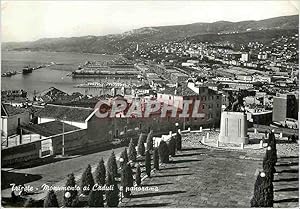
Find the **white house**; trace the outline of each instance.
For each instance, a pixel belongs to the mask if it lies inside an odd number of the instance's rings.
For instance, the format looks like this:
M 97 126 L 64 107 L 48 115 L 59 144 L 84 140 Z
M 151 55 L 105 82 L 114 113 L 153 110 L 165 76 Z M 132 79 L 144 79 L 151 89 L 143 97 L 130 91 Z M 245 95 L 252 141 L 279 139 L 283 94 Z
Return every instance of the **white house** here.
M 75 126 L 82 129 L 87 129 L 87 123 L 90 118 L 94 115 L 95 111 L 93 108 L 89 108 L 77 107 L 58 105 L 49 104 L 44 107 L 44 109 L 39 112 L 37 116 L 38 118 L 38 124 L 44 123 L 57 120 L 62 121 L 73 126 Z
M 3 137 L 7 137 L 17 133 L 17 129 L 19 125 L 25 125 L 29 124 L 30 120 L 30 113 L 26 109 L 18 107 L 15 107 L 11 105 L 5 104 L 1 104 L 1 125 L 0 123 L 1 129 L 1 136 Z

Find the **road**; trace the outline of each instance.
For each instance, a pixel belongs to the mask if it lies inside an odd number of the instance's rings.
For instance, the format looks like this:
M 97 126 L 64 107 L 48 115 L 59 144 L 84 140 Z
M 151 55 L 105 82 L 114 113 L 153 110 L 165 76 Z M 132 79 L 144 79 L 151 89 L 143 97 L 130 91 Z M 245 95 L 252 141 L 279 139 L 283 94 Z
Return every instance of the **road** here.
M 16 173 L 20 173 L 32 175 L 40 175 L 41 179 L 25 184 L 25 186 L 29 185 L 35 188 L 35 195 L 29 195 L 35 199 L 41 199 L 45 197 L 46 193 L 45 191 L 41 190 L 41 185 L 46 184 L 56 186 L 64 186 L 66 182 L 67 174 L 74 173 L 76 181 L 80 179 L 82 174 L 86 168 L 88 164 L 90 164 L 94 173 L 97 165 L 101 158 L 106 162 L 110 155 L 112 150 L 105 151 L 79 156 L 70 156 L 66 159 L 52 163 L 31 168 L 21 169 L 15 169 L 9 170 L 9 172 Z M 1 190 L 2 197 L 11 197 L 11 188 Z M 122 150 L 123 151 L 124 147 L 113 149 L 117 157 L 118 157 Z

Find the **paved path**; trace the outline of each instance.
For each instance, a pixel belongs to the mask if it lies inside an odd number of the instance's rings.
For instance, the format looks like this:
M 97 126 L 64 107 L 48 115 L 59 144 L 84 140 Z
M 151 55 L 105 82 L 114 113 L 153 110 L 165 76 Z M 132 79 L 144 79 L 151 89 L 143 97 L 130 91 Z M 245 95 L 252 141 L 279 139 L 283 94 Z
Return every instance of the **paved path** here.
M 89 163 L 92 167 L 92 171 L 95 170 L 98 163 L 103 156 L 105 162 L 111 154 L 112 150 L 105 151 L 79 156 L 73 156 L 73 158 L 68 159 L 44 165 L 31 168 L 21 169 L 13 169 L 8 172 L 31 174 L 32 175 L 40 175 L 41 179 L 25 184 L 26 185 L 30 185 L 36 188 L 35 194 L 31 196 L 35 199 L 41 199 L 45 197 L 46 193 L 45 191 L 41 190 L 41 185 L 45 184 L 57 186 L 64 186 L 66 182 L 67 174 L 74 173 L 76 180 L 80 179 L 83 172 L 86 168 Z M 11 188 L 9 188 L 1 191 L 2 197 L 11 197 Z M 123 151 L 124 147 L 113 149 L 116 155 Z
M 177 156 L 172 159 L 172 163 L 166 165 L 160 171 L 156 171 L 151 178 L 147 178 L 143 183 L 144 188 L 158 189 L 158 191 L 134 191 L 131 199 L 124 199 L 120 207 L 250 207 L 250 200 L 252 196 L 256 176 L 255 175 L 257 169 L 261 168 L 262 164 L 261 155 L 256 156 L 257 160 L 245 160 L 247 153 L 234 151 L 209 149 L 200 146 L 186 147 L 184 151 L 178 152 Z

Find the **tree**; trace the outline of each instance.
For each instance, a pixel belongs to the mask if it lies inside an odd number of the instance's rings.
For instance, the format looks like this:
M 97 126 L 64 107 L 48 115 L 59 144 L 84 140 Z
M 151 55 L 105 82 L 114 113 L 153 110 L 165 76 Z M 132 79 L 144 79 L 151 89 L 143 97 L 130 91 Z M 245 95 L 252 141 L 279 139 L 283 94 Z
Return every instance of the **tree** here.
M 177 150 L 181 150 L 182 148 L 182 137 L 180 133 L 178 131 L 176 134 L 176 148 Z
M 74 200 L 73 198 L 73 200 L 70 207 L 74 207 L 72 208 L 76 207 L 80 207 L 80 203 L 79 198 L 77 195 Z
M 91 207 L 104 207 L 103 192 L 104 191 L 98 190 L 93 190 L 89 193 L 88 202 L 88 206 Z
M 131 139 L 129 145 L 129 153 L 128 157 L 130 161 L 135 162 L 136 160 L 137 153 L 135 147 L 133 140 L 134 139 Z
M 56 195 L 53 190 L 50 190 L 47 195 L 44 201 L 44 206 L 45 208 L 52 207 L 59 207 Z
M 110 190 L 106 191 L 106 198 L 107 206 L 110 207 L 117 207 L 119 203 L 119 189 L 112 173 L 108 173 L 107 177 L 106 184 L 108 187 L 112 186 L 113 188 L 113 190 Z
M 24 207 L 32 208 L 35 207 L 35 203 L 34 199 L 30 198 L 26 200 L 24 204 Z
M 68 178 L 65 186 L 67 189 L 64 194 L 64 200 L 63 203 L 65 207 L 72 207 L 72 203 L 74 199 L 76 199 L 78 192 L 75 188 L 76 184 L 74 174 L 72 173 L 68 175 Z M 70 197 L 66 197 L 65 193 L 66 194 L 68 192 L 70 195 Z
M 111 174 L 113 177 L 117 177 L 118 173 L 118 171 L 116 159 L 114 152 L 112 152 L 110 157 L 109 158 L 107 162 L 107 173 Z
M 169 163 L 169 152 L 167 143 L 165 141 L 161 141 L 158 148 L 159 154 L 159 158 L 162 164 L 163 163 Z
M 273 198 L 274 200 L 273 193 L 273 187 L 272 180 L 270 176 L 267 172 L 265 172 L 266 174 L 265 178 L 264 176 L 263 189 L 264 196 L 265 198 L 264 207 L 273 207 Z M 268 172 L 270 172 L 269 170 Z
M 138 142 L 138 153 L 140 156 L 144 156 L 145 152 L 145 147 L 143 138 L 143 134 L 141 132 Z
M 263 178 L 265 177 L 261 177 L 261 173 L 259 173 L 256 180 L 254 188 L 254 193 L 250 203 L 251 203 L 251 207 L 264 207 L 265 203 L 265 197 L 264 195 L 263 180 L 264 182 Z
M 121 184 L 123 188 L 123 191 L 124 197 L 130 197 L 130 193 L 132 192 L 126 190 L 126 188 L 134 187 L 133 186 L 133 181 L 134 183 L 132 172 L 131 166 L 127 164 L 125 164 L 122 169 L 121 180 Z
M 273 207 L 274 199 L 274 197 L 273 184 L 271 179 L 266 179 L 266 190 L 265 194 L 266 198 L 266 207 Z
M 136 168 L 135 179 L 137 186 L 140 186 L 141 184 L 141 171 L 140 164 L 138 164 Z
M 168 149 L 169 147 L 169 155 L 173 156 L 171 157 L 175 156 L 176 152 L 176 142 L 174 137 L 170 137 L 172 138 L 170 139 Z
M 90 164 L 89 163 L 86 169 L 82 175 L 81 180 L 81 191 L 84 195 L 88 195 L 90 191 L 94 185 L 94 180 L 92 175 L 91 168 Z
M 272 159 L 275 164 L 274 165 L 276 164 L 277 160 L 277 152 L 276 143 L 276 139 L 274 133 L 273 133 L 269 135 L 272 135 L 272 139 L 270 144 L 272 153 Z
M 147 137 L 146 142 L 147 147 L 146 145 L 146 150 L 153 150 L 153 130 L 152 130 L 148 133 Z
M 105 184 L 106 174 L 106 170 L 103 158 L 101 158 L 100 162 L 99 162 L 95 172 L 95 182 L 99 185 L 103 186 Z
M 274 176 L 274 172 L 275 174 L 276 170 L 274 166 L 275 166 L 275 162 L 272 159 L 272 150 L 268 150 L 267 149 L 266 154 L 263 160 L 263 169 L 266 173 L 267 176 L 272 179 L 273 182 Z
M 159 170 L 159 159 L 158 148 L 154 148 L 153 160 L 154 168 L 157 170 Z
M 120 159 L 123 159 L 122 163 L 120 160 L 120 167 L 123 168 L 123 166 L 127 164 L 128 163 L 128 159 L 127 150 L 126 147 L 121 154 L 120 157 Z
M 146 173 L 148 177 L 150 177 L 151 171 L 151 155 L 149 150 L 147 150 L 146 153 L 145 159 L 145 163 Z

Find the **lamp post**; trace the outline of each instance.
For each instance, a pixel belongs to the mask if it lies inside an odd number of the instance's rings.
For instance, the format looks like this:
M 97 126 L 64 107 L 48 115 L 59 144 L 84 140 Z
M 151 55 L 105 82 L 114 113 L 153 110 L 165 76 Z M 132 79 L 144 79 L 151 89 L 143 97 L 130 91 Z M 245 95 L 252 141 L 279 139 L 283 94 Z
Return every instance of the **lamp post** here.
M 65 144 L 64 131 L 65 126 L 64 128 L 64 120 L 66 120 L 66 116 L 63 117 L 62 126 L 62 131 L 63 129 L 62 138 L 62 156 L 66 155 L 65 154 L 65 146 L 64 148 Z

